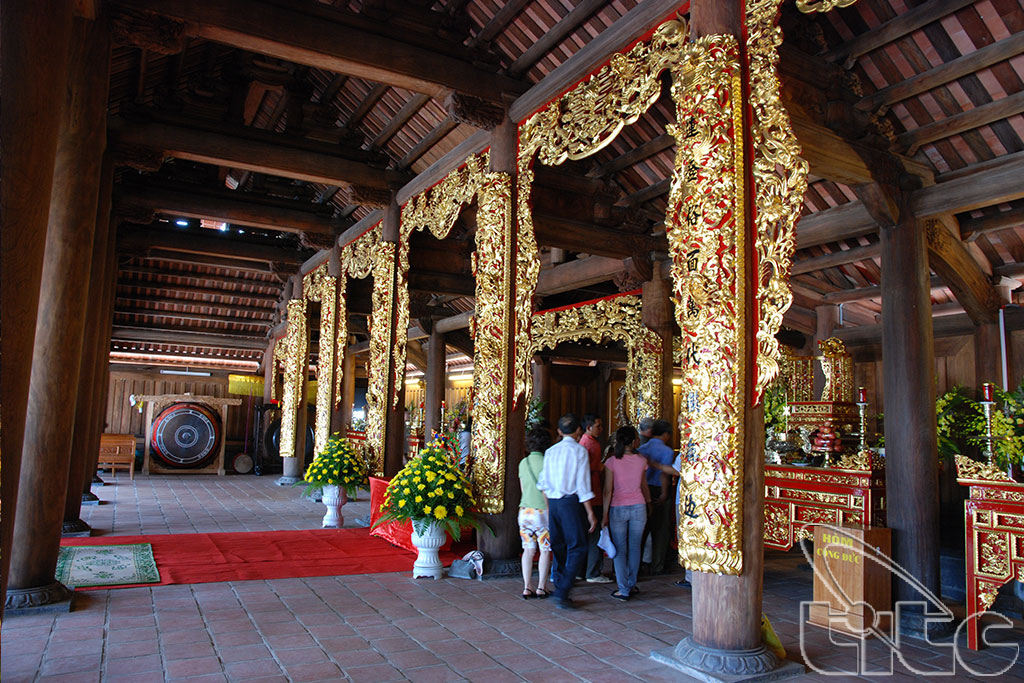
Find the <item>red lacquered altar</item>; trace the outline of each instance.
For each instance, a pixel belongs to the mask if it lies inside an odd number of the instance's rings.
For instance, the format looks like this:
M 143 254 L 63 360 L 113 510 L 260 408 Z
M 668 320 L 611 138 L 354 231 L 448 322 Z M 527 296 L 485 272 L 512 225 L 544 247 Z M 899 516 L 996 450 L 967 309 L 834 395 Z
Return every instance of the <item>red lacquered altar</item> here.
M 813 537 L 813 524 L 854 525 L 864 527 L 885 526 L 885 484 L 884 459 L 863 454 L 857 454 L 840 460 L 835 467 L 807 467 L 771 464 L 765 465 L 765 512 L 764 541 L 766 547 L 787 551 L 800 539 Z
M 1024 484 L 1013 482 L 1005 472 L 991 465 L 974 461 L 964 456 L 957 456 L 958 483 L 969 487 L 969 498 L 965 503 L 967 617 L 968 648 L 979 650 L 979 617 L 994 604 L 999 587 L 1013 579 L 1024 582 Z

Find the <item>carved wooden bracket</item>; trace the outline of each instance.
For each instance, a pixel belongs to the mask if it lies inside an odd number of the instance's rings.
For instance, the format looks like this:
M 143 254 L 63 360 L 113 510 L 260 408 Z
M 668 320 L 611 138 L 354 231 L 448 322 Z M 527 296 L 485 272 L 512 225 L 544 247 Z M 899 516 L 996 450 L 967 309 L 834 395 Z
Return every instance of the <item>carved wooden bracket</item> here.
M 141 172 L 156 172 L 161 169 L 166 155 L 162 150 L 116 142 L 111 147 L 111 152 L 114 165 L 132 168 Z
M 444 104 L 445 109 L 452 119 L 459 123 L 465 123 L 484 130 L 493 130 L 504 120 L 505 112 L 503 108 L 478 98 L 453 92 L 446 97 Z
M 391 203 L 391 190 L 375 188 L 354 184 L 349 186 L 345 192 L 347 199 L 347 203 L 354 204 L 377 209 L 384 209 Z
M 998 293 L 961 241 L 938 219 L 928 219 L 924 225 L 930 266 L 942 280 L 952 291 L 958 301 L 975 324 L 988 324 L 996 321 L 1001 303 Z
M 163 16 L 121 8 L 115 8 L 111 17 L 111 39 L 115 45 L 135 46 L 149 51 L 168 55 L 180 53 L 184 48 L 188 37 L 186 31 L 188 25 L 184 22 L 176 21 Z

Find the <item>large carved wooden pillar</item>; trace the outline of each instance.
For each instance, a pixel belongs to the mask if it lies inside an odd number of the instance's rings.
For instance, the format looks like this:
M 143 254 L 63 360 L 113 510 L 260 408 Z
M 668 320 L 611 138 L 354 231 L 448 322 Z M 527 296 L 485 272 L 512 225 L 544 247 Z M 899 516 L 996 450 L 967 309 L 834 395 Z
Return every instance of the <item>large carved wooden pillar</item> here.
M 660 337 L 662 346 L 660 394 L 661 415 L 644 416 L 659 419 L 673 420 L 673 386 L 672 382 L 674 374 L 673 341 L 673 312 L 671 298 L 671 286 L 660 274 L 660 268 L 655 268 L 653 278 L 643 283 L 642 294 L 642 311 L 643 323 Z
M 74 0 L 56 0 L 43 4 L 35 0 L 13 0 L 0 3 L 0 101 L 0 145 L 3 151 L 0 161 L 0 208 L 4 228 L 0 244 L 0 293 L 3 315 L 3 333 L 0 343 L 2 428 L 0 432 L 2 459 L 2 565 L 2 590 L 6 592 L 24 432 L 43 259 L 61 111 L 60 102 L 67 78 L 68 50 L 63 48 L 70 42 Z
M 68 602 L 70 595 L 67 588 L 54 580 L 61 531 L 62 505 L 67 490 L 74 411 L 67 409 L 61 399 L 76 396 L 81 366 L 87 295 L 103 152 L 105 144 L 109 51 L 109 34 L 104 23 L 78 19 L 73 22 L 67 87 L 61 100 L 50 105 L 62 107 L 61 127 L 53 176 L 54 192 L 51 197 L 33 351 L 21 467 L 6 609 L 22 609 Z M 39 36 L 53 50 L 53 36 Z M 23 10 L 38 13 L 39 7 Z
M 388 375 L 388 390 L 384 398 L 385 428 L 384 473 L 386 477 L 392 477 L 401 469 L 407 445 L 405 434 L 405 386 L 403 381 L 400 388 L 396 387 L 396 371 L 404 375 L 404 368 L 395 368 L 396 354 L 388 352 L 389 361 L 386 366 Z M 395 258 L 400 261 L 400 230 L 401 210 L 393 195 L 385 211 L 382 226 L 382 241 L 396 243 Z M 392 311 L 397 311 L 397 307 L 400 303 L 397 298 L 398 279 L 406 276 L 396 262 L 396 266 L 391 269 L 392 278 L 389 291 Z M 394 347 L 395 332 L 394 325 L 404 316 L 393 315 L 389 332 L 392 342 L 389 346 Z
M 757 327 L 747 306 L 757 302 L 758 271 L 747 264 L 756 263 L 755 240 L 768 239 L 760 234 L 749 201 L 754 199 L 751 158 L 745 150 L 751 149 L 751 119 L 745 87 L 735 88 L 747 55 L 744 0 L 692 0 L 690 7 L 690 41 L 715 35 L 710 44 L 725 53 L 717 60 L 711 52 L 700 57 L 730 70 L 728 50 L 733 35 L 739 44 L 739 74 L 711 77 L 712 89 L 702 82 L 681 96 L 686 108 L 679 115 L 697 118 L 696 136 L 688 136 L 683 119 L 677 140 L 697 176 L 693 191 L 681 194 L 670 209 L 683 215 L 679 227 L 685 248 L 675 247 L 673 274 L 679 317 L 686 342 L 701 363 L 715 363 L 709 373 L 720 373 L 719 386 L 708 391 L 700 382 L 691 358 L 684 362 L 683 404 L 694 403 L 687 411 L 687 427 L 695 431 L 691 465 L 686 466 L 680 492 L 680 553 L 692 570 L 693 633 L 669 652 L 653 653 L 656 658 L 703 680 L 738 680 L 781 675 L 776 657 L 763 645 L 761 631 L 763 564 L 764 432 L 763 403 L 753 407 L 758 352 Z M 711 202 L 720 200 L 713 187 L 699 181 L 702 175 L 713 178 L 732 168 L 736 190 L 722 194 L 735 203 L 731 224 L 716 218 Z M 716 142 L 718 149 L 707 152 L 689 138 L 700 138 L 703 125 L 714 131 L 732 131 Z M 721 300 L 693 295 L 699 277 L 718 278 Z M 719 436 L 729 444 L 727 453 L 709 452 L 709 440 Z M 721 226 L 730 226 L 719 234 L 726 251 L 717 251 L 718 240 L 706 238 Z M 712 336 L 707 325 L 713 321 L 728 331 Z M 742 125 L 736 125 L 737 99 L 742 98 Z M 735 522 L 720 516 L 734 504 Z M 729 347 L 736 344 L 738 357 L 731 357 Z M 752 90 L 755 86 L 752 77 L 743 79 Z M 729 482 L 727 491 L 719 486 L 721 479 Z
M 443 333 L 437 330 L 436 321 L 431 330 L 427 352 L 427 364 L 424 409 L 425 407 L 424 428 L 424 434 L 427 439 L 440 429 L 442 416 L 441 411 L 445 394 L 446 374 L 446 346 Z
M 521 548 L 517 523 L 519 491 L 518 467 L 524 453 L 526 401 L 524 395 L 513 395 L 514 368 L 510 367 L 506 375 L 506 386 L 504 390 L 506 413 L 504 491 L 504 507 L 501 513 L 484 516 L 485 523 L 492 529 L 493 534 L 485 532 L 478 534 L 478 547 L 485 557 L 485 570 L 491 575 L 513 575 L 517 573 Z M 517 168 L 517 125 L 506 117 L 492 132 L 490 156 L 491 171 L 509 174 L 512 178 L 511 188 L 514 188 Z M 515 235 L 517 222 L 516 201 L 511 201 L 509 207 L 511 214 L 509 218 L 511 248 L 518 249 Z M 512 345 L 526 343 L 516 337 L 514 329 L 503 330 L 505 343 Z M 516 281 L 514 276 L 508 284 L 507 305 L 512 306 L 515 298 L 511 289 Z
M 84 486 L 91 481 L 95 468 L 89 469 L 98 450 L 98 409 L 103 394 L 104 378 L 100 376 L 100 364 L 103 354 L 110 352 L 104 346 L 107 329 L 102 324 L 109 274 L 106 269 L 110 238 L 110 214 L 113 167 L 108 153 L 103 164 L 91 259 L 92 265 L 88 287 L 86 314 L 87 325 L 83 340 L 82 363 L 75 407 L 74 429 L 72 437 L 71 458 L 62 529 L 62 535 L 89 535 L 90 527 L 80 517 Z
M 939 514 L 934 369 L 934 357 L 928 255 L 924 230 L 911 211 L 909 199 L 904 195 L 898 206 L 897 214 L 888 220 L 881 216 L 882 349 L 884 366 L 885 424 L 886 451 L 887 522 L 892 531 L 892 547 L 895 562 L 935 594 L 939 595 Z M 894 581 L 894 600 L 921 601 L 921 594 L 904 581 Z M 921 615 L 904 610 L 904 628 L 920 630 L 924 627 Z

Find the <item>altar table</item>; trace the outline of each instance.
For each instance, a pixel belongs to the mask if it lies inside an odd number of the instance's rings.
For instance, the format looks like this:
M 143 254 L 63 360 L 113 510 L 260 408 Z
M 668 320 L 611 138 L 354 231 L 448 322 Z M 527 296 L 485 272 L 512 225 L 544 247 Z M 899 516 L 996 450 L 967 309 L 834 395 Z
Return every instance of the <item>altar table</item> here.
M 790 550 L 798 540 L 813 537 L 813 524 L 854 525 L 865 528 L 886 526 L 884 460 L 876 456 L 872 459 L 858 455 L 845 458 L 835 467 L 804 467 L 793 465 L 765 464 L 765 506 L 764 543 L 767 548 Z
M 994 604 L 999 587 L 1013 579 L 1024 582 L 1024 484 L 1013 482 L 1005 472 L 991 465 L 974 461 L 964 456 L 957 456 L 958 483 L 969 487 L 969 499 L 965 501 L 967 620 L 968 648 L 979 650 L 979 617 Z

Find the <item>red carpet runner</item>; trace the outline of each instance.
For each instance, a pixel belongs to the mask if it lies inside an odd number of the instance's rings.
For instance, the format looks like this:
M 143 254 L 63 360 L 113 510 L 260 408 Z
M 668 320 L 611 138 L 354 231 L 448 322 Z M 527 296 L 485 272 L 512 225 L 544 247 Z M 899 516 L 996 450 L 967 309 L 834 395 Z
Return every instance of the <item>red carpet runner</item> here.
M 344 575 L 411 571 L 416 555 L 370 535 L 367 528 L 350 529 L 223 533 L 201 533 L 139 536 L 111 536 L 63 539 L 62 545 L 94 545 L 138 543 L 151 543 L 161 579 L 159 585 Z M 447 566 L 462 554 L 441 551 L 441 560 Z M 126 586 L 104 586 L 97 589 L 117 588 Z M 463 553 L 467 550 L 460 547 L 455 551 Z

